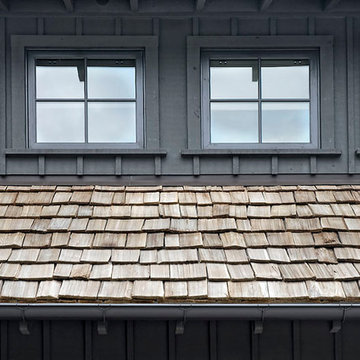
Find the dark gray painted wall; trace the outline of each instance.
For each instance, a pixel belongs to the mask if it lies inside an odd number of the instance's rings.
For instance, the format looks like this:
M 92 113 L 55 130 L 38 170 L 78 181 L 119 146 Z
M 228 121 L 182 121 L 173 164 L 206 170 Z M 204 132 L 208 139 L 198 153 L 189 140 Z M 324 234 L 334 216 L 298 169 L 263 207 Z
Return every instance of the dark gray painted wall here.
M 359 322 L 346 321 L 338 333 L 330 333 L 331 322 L 323 321 L 264 321 L 263 334 L 253 334 L 251 321 L 187 321 L 183 335 L 175 335 L 175 321 L 116 321 L 108 322 L 108 335 L 98 335 L 96 322 L 86 321 L 28 321 L 29 335 L 22 335 L 19 331 L 19 321 L 2 321 L 0 337 L 1 341 L 1 360 L 18 360 L 27 359 L 60 360 L 64 359 L 73 360 L 107 359 L 130 360 L 235 360 L 273 360 L 277 359 L 296 360 L 358 360 L 360 349 L 358 338 L 360 327 Z
M 152 10 L 147 1 L 139 4 L 145 8 L 139 13 L 128 13 L 115 16 L 104 10 L 103 16 L 95 16 L 96 7 L 91 3 L 88 8 L 89 13 L 64 13 L 61 1 L 54 1 L 49 16 L 39 12 L 40 17 L 22 10 L 26 6 L 24 2 L 12 1 L 13 11 L 0 13 L 0 173 L 4 175 L 35 175 L 30 181 L 37 182 L 37 175 L 70 175 L 69 182 L 74 182 L 77 175 L 126 175 L 150 176 L 155 175 L 184 175 L 193 180 L 193 175 L 232 175 L 240 175 L 228 182 L 241 182 L 241 176 L 255 174 L 273 175 L 268 182 L 276 182 L 275 177 L 285 175 L 314 175 L 305 182 L 324 182 L 324 177 L 319 180 L 316 175 L 329 174 L 325 182 L 332 182 L 333 175 L 343 175 L 342 182 L 358 182 L 356 175 L 360 173 L 360 157 L 355 153 L 360 144 L 360 78 L 359 74 L 360 50 L 360 17 L 350 11 L 356 2 L 345 2 L 342 13 L 316 12 L 318 8 L 312 6 L 313 2 L 302 1 L 312 13 L 285 14 L 275 1 L 274 8 L 278 12 L 264 13 L 222 13 L 215 16 L 217 1 L 209 1 L 207 13 L 187 13 L 194 2 L 172 2 L 179 13 L 168 15 L 147 15 Z M 274 152 L 264 154 L 242 153 L 202 154 L 181 154 L 188 149 L 187 78 L 186 38 L 190 35 L 275 35 L 329 35 L 334 37 L 334 96 L 335 120 L 333 127 L 335 147 L 326 153 L 286 154 Z M 22 128 L 16 128 L 12 112 L 12 100 L 11 35 L 147 35 L 158 36 L 159 42 L 159 149 L 166 150 L 166 156 L 152 148 L 149 154 L 124 154 L 120 151 L 116 154 L 75 154 L 29 153 L 26 148 L 13 147 L 26 131 Z M 80 9 L 84 2 L 78 1 L 76 6 Z M 128 4 L 120 4 L 126 13 Z M 253 2 L 247 1 L 252 11 Z M 354 173 L 356 178 L 347 176 Z

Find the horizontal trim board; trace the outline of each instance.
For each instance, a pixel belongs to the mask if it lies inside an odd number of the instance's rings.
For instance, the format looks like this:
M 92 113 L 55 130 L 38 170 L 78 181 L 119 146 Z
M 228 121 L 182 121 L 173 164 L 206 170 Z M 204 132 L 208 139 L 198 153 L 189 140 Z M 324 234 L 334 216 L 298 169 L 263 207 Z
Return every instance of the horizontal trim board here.
M 80 180 L 77 176 L 71 175 L 47 175 L 43 176 L 31 175 L 12 175 L 0 176 L 0 185 L 38 185 L 40 181 L 44 185 L 70 185 L 74 184 L 89 185 L 138 185 L 173 185 L 177 186 L 190 185 L 269 185 L 303 185 L 324 184 L 328 185 L 335 184 L 360 184 L 360 177 L 356 175 L 340 174 L 316 174 L 318 175 L 303 174 L 279 175 L 275 176 L 268 174 L 264 175 L 256 174 L 242 174 L 237 176 L 231 175 L 203 175 L 199 176 L 185 175 L 163 175 L 159 176 L 149 175 L 145 176 L 141 175 L 124 175 L 120 177 L 113 175 L 83 175 Z
M 360 320 L 360 304 L 257 304 L 253 305 L 245 304 L 224 305 L 220 304 L 113 304 L 106 305 L 95 304 L 0 304 L 0 320 L 20 320 L 24 318 L 28 320 L 102 320 L 105 312 L 107 320 L 182 320 L 185 314 L 187 320 L 278 320 L 282 319 L 291 320 Z
M 182 156 L 225 156 L 240 155 L 249 156 L 247 155 L 256 156 L 270 156 L 274 155 L 283 156 L 314 156 L 312 155 L 321 156 L 341 156 L 342 153 L 341 150 L 331 149 L 328 150 L 324 149 L 203 149 L 199 150 L 182 150 Z
M 140 149 L 24 149 L 26 150 L 18 149 L 8 149 L 4 151 L 7 156 L 14 155 L 27 155 L 31 156 L 38 155 L 94 155 L 111 155 L 134 156 L 166 156 L 167 152 L 166 150 Z

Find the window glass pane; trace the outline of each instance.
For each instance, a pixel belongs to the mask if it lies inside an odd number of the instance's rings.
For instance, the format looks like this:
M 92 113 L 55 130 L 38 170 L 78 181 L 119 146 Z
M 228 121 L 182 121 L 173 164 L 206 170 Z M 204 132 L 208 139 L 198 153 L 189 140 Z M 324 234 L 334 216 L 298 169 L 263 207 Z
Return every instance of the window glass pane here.
M 310 143 L 310 126 L 309 103 L 281 102 L 276 102 L 272 103 L 262 103 L 262 138 L 264 143 Z
M 226 60 L 218 61 L 212 60 L 210 65 L 210 95 L 211 99 L 254 99 L 258 97 L 258 65 L 257 61 Z
M 89 66 L 88 69 L 88 98 L 96 98 L 131 99 L 135 99 L 135 67 L 121 67 Z
M 70 99 L 77 98 L 75 99 L 84 98 L 84 82 L 79 80 L 79 76 L 81 79 L 81 68 L 74 66 L 36 66 L 36 97 L 39 99 L 47 99 L 66 98 Z
M 258 103 L 247 103 L 211 103 L 211 143 L 254 143 L 258 142 Z
M 309 65 L 307 60 L 267 60 L 262 62 L 261 72 L 262 82 L 262 98 L 267 99 L 271 98 L 275 99 L 284 98 L 300 98 L 309 99 Z
M 89 142 L 109 142 L 116 143 L 120 142 L 135 143 L 136 141 L 136 106 L 135 102 L 112 103 L 108 102 L 95 102 L 93 103 L 88 103 L 88 136 Z
M 36 123 L 37 139 L 37 143 L 44 143 L 48 142 L 55 143 L 67 143 L 84 142 L 85 140 L 84 136 L 85 132 L 84 127 L 84 104 L 81 102 L 38 102 L 36 107 L 37 115 Z

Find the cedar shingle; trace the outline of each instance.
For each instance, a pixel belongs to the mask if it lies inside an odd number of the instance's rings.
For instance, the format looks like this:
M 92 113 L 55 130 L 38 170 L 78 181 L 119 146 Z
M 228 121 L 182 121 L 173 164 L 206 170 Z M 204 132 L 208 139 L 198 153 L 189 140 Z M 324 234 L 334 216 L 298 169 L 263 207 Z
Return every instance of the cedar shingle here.
M 343 218 L 337 217 L 324 217 L 322 218 L 321 219 L 321 225 L 322 229 L 327 230 L 346 230 L 347 228 Z M 352 220 L 354 219 L 349 219 Z
M 247 247 L 263 247 L 268 246 L 268 243 L 265 233 L 259 233 L 253 232 L 255 233 L 246 233 L 245 232 L 244 237 L 246 244 Z
M 200 279 L 206 279 L 207 275 L 206 269 L 206 265 L 204 264 L 195 263 L 193 264 L 171 264 L 170 267 L 170 277 L 172 280 L 185 279 L 199 280 Z
M 112 264 L 104 264 L 100 265 L 93 265 L 91 271 L 90 275 L 90 279 L 97 280 L 104 280 L 111 279 L 112 273 Z
M 343 289 L 341 285 L 341 282 L 337 281 L 307 281 L 306 283 L 308 291 L 309 297 L 311 299 L 343 299 L 345 296 Z
M 89 277 L 92 266 L 93 265 L 87 264 L 76 264 L 72 266 L 72 267 L 70 275 L 70 278 L 79 279 L 88 279 Z
M 137 280 L 139 281 L 134 281 L 132 292 L 132 297 L 135 298 L 145 298 L 143 299 L 152 298 L 160 298 L 164 297 L 164 291 L 163 282 L 161 281 L 151 281 Z
M 300 264 L 283 264 L 279 265 L 279 268 L 282 276 L 284 280 L 288 281 L 292 281 L 305 280 L 313 279 L 315 276 L 308 264 L 303 264 L 298 263 Z
M 247 281 L 245 282 L 229 282 L 228 284 L 229 294 L 231 298 L 236 299 L 247 300 L 264 299 L 269 298 L 268 286 L 266 281 Z
M 102 285 L 101 286 L 98 295 L 99 300 L 100 299 L 107 300 L 129 300 L 131 299 L 132 287 L 133 286 L 132 282 L 128 281 L 105 281 L 100 284 Z
M 164 250 L 159 250 L 158 255 L 158 263 L 179 263 L 192 262 L 196 262 L 198 261 L 198 257 L 197 250 L 195 249 L 186 249 L 172 250 L 162 249 Z
M 224 299 L 228 298 L 228 292 L 227 283 L 225 282 L 213 282 L 209 281 L 208 284 L 208 298 L 213 299 Z
M 220 238 L 223 244 L 224 248 L 245 248 L 246 246 L 245 242 L 244 235 L 236 232 L 227 232 L 223 233 L 220 233 Z
M 178 281 L 176 282 L 169 282 L 165 281 L 164 283 L 165 297 L 168 298 L 173 298 L 186 297 L 188 293 L 187 288 L 187 282 Z
M 143 219 L 131 219 L 127 220 L 109 219 L 106 226 L 105 230 L 108 231 L 122 232 L 141 231 L 144 221 Z M 151 220 L 146 220 L 145 225 L 146 225 L 148 221 L 153 221 Z M 144 226 L 144 230 L 146 230 L 146 226 Z
M 113 265 L 113 269 L 112 276 L 113 279 L 130 280 L 144 279 L 148 279 L 150 274 L 148 265 L 132 264 L 128 265 Z
M 180 209 L 181 217 L 186 218 L 196 218 L 198 217 L 197 210 L 196 206 L 194 205 L 180 205 Z
M 288 263 L 290 262 L 286 249 L 280 248 L 268 248 L 267 251 L 271 262 Z
M 307 288 L 305 282 L 286 282 L 274 281 L 270 281 L 266 284 L 268 284 L 269 296 L 273 299 L 292 299 L 290 300 L 299 299 L 307 299 L 308 295 Z
M 60 281 L 53 280 L 51 281 L 40 281 L 36 297 L 38 299 L 47 299 L 51 300 L 58 299 L 61 283 Z
M 150 267 L 150 275 L 151 279 L 156 280 L 165 280 L 170 278 L 170 269 L 169 265 L 165 264 L 151 264 Z
M 171 219 L 170 227 L 169 231 L 184 232 L 197 232 L 198 230 L 198 224 L 197 220 L 193 219 Z
M 120 248 L 125 247 L 126 239 L 126 234 L 108 233 L 96 233 L 95 236 L 93 243 L 93 247 L 100 248 Z
M 146 247 L 147 235 L 146 233 L 131 233 L 127 235 L 126 248 L 144 248 Z
M 251 263 L 251 265 L 257 279 L 268 279 L 272 280 L 277 279 L 282 279 L 281 275 L 280 274 L 279 268 L 277 264 L 267 263 Z
M 335 245 L 335 246 L 340 244 L 339 237 L 338 239 L 337 233 L 333 232 L 320 232 L 322 233 L 317 233 L 313 234 L 314 239 L 315 241 L 315 245 L 318 246 L 331 246 L 331 247 Z
M 295 245 L 294 242 L 294 238 L 293 233 L 289 232 L 282 232 L 278 233 L 267 233 L 267 239 L 269 243 L 271 246 L 282 247 L 290 247 Z
M 249 261 L 245 250 L 243 249 L 226 249 L 224 250 L 227 263 L 232 264 L 242 263 L 246 263 Z
M 80 262 L 97 263 L 106 263 L 110 260 L 111 254 L 111 250 L 109 249 L 84 249 L 81 258 Z
M 19 272 L 17 276 L 19 279 L 30 280 L 51 279 L 52 279 L 54 270 L 54 264 L 34 264 L 30 265 L 22 265 Z
M 23 299 L 32 300 L 36 299 L 36 297 L 38 286 L 38 282 L 34 281 L 4 281 L 1 291 L 1 298 L 7 298 L 15 300 L 19 300 Z
M 144 231 L 162 231 L 169 230 L 170 226 L 170 219 L 146 219 L 142 229 Z
M 191 298 L 203 298 L 207 297 L 207 281 L 205 280 L 202 280 L 198 281 L 188 281 L 188 297 Z
M 164 245 L 164 233 L 150 233 L 148 234 L 147 235 L 146 244 L 146 248 L 162 248 Z
M 203 245 L 201 233 L 197 232 L 199 233 L 192 233 L 180 234 L 179 239 L 179 243 L 181 248 L 187 248 L 198 247 L 202 247 Z
M 140 251 L 139 249 L 134 249 L 130 250 L 126 249 L 116 250 L 112 249 L 111 261 L 114 263 L 136 263 L 139 261 Z
M 199 251 L 199 257 L 201 262 L 210 262 L 225 263 L 226 261 L 225 254 L 223 249 L 215 249 L 201 248 L 197 251 Z
M 237 265 L 232 264 L 228 264 L 227 266 L 229 274 L 230 274 L 231 280 L 236 281 L 242 281 L 253 280 L 255 277 L 252 269 L 250 265 L 248 264 L 235 264 Z
M 282 219 L 252 219 L 250 220 L 251 226 L 253 231 L 283 231 L 285 230 L 284 223 Z
M 286 218 L 285 221 L 286 229 L 289 231 L 317 231 L 321 230 L 320 223 L 318 218 L 305 219 L 291 218 Z

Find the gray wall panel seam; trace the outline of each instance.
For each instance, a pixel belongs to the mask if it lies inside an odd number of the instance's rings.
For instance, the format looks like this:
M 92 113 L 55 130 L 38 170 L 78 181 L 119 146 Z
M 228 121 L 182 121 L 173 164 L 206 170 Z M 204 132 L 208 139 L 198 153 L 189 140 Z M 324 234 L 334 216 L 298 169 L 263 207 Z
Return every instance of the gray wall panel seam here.
M 134 322 L 132 321 L 126 321 L 126 351 L 127 357 L 126 355 L 126 360 L 134 360 Z
M 355 171 L 355 158 L 354 135 L 354 71 L 354 54 L 353 50 L 354 44 L 354 38 L 353 30 L 354 30 L 352 17 L 346 17 L 346 49 L 347 55 L 346 59 L 347 63 L 346 69 L 347 73 L 347 114 L 348 136 L 348 170 L 349 174 L 353 174 Z

